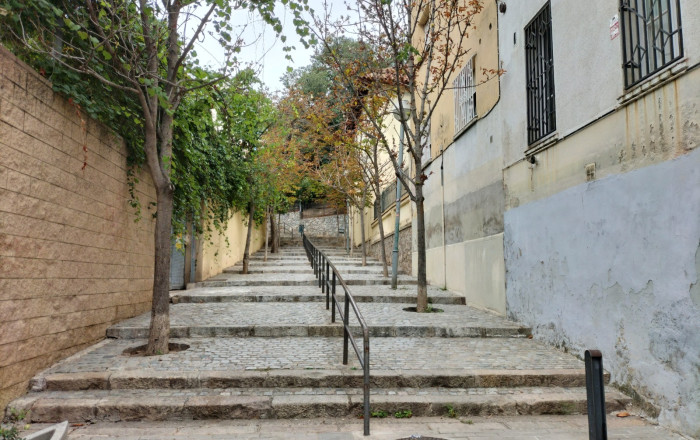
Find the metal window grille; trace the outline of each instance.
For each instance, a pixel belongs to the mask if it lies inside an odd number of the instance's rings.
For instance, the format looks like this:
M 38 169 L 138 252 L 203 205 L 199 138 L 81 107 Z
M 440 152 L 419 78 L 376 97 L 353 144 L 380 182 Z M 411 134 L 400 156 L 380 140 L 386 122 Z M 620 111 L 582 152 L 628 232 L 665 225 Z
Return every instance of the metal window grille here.
M 556 130 L 555 94 L 554 81 L 552 34 L 550 6 L 548 2 L 543 8 L 527 26 L 525 32 L 527 103 L 527 120 L 528 144 L 531 144 Z
M 460 72 L 453 82 L 454 97 L 455 105 L 455 134 L 459 133 L 468 123 L 476 117 L 476 93 L 474 69 L 474 57 L 472 57 Z
M 683 56 L 680 8 L 679 0 L 621 0 L 620 7 L 623 54 L 623 67 L 626 87 L 632 86 Z
M 375 200 L 374 205 L 374 218 L 375 220 L 381 217 L 382 214 L 388 209 L 395 204 L 396 198 L 396 189 L 397 181 L 394 181 L 381 191 L 381 195 L 379 199 Z M 401 186 L 401 199 L 407 193 L 403 185 L 399 185 Z

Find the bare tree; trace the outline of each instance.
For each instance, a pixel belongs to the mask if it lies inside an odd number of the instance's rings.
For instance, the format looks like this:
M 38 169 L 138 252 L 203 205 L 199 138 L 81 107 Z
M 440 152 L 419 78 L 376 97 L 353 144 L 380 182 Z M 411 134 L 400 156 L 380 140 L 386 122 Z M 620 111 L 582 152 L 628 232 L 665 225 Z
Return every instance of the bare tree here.
M 417 295 L 417 311 L 424 312 L 428 305 L 426 267 L 425 200 L 423 187 L 428 176 L 423 173 L 424 158 L 423 153 L 429 137 L 431 117 L 444 93 L 452 87 L 452 79 L 466 61 L 470 51 L 464 43 L 475 16 L 483 9 L 483 0 L 400 0 L 396 1 L 374 0 L 359 0 L 347 5 L 349 14 L 336 21 L 329 20 L 329 13 L 314 18 L 313 31 L 321 44 L 326 44 L 338 35 L 354 35 L 357 40 L 374 49 L 373 62 L 366 62 L 360 66 L 349 65 L 340 57 L 334 57 L 333 69 L 346 86 L 355 91 L 356 96 L 383 97 L 386 102 L 394 102 L 391 113 L 404 116 L 399 118 L 406 140 L 404 148 L 412 165 L 410 173 L 404 172 L 404 164 L 399 162 L 398 147 L 389 133 L 386 108 L 372 105 L 365 99 L 358 100 L 358 104 L 374 126 L 380 146 L 388 152 L 398 181 L 403 185 L 415 206 L 415 221 L 418 280 Z M 358 77 L 365 79 L 358 83 Z

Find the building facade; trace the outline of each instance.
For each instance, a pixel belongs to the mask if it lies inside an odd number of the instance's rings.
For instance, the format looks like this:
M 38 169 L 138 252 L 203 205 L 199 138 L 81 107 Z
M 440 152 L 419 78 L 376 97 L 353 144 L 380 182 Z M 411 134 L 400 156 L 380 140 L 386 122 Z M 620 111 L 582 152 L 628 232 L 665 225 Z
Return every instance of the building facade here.
M 469 304 L 508 316 L 534 328 L 535 337 L 582 356 L 585 349 L 601 349 L 613 382 L 630 393 L 664 425 L 700 437 L 700 289 L 700 107 L 700 6 L 695 0 L 563 0 L 487 1 L 469 35 L 470 57 L 454 75 L 452 92 L 444 96 L 431 120 L 431 157 L 425 167 L 427 270 L 429 283 L 462 293 Z

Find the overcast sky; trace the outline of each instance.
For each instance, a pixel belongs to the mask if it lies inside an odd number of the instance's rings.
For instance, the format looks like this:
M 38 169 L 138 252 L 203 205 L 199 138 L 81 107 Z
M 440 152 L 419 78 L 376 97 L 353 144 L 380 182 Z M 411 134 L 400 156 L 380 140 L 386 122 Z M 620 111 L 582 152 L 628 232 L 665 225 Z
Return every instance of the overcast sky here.
M 291 54 L 293 63 L 285 59 L 284 45 L 275 35 L 274 31 L 258 17 L 245 11 L 240 11 L 234 15 L 234 26 L 244 30 L 244 39 L 247 45 L 239 55 L 239 61 L 245 64 L 253 64 L 261 79 L 272 92 L 282 90 L 281 78 L 289 66 L 296 68 L 309 64 L 313 50 L 304 48 L 297 36 L 292 22 L 294 14 L 287 12 L 280 2 L 276 7 L 276 11 L 284 26 L 284 34 L 288 37 L 286 44 L 297 47 Z M 198 44 L 196 50 L 201 63 L 216 68 L 220 68 L 224 57 L 222 49 L 214 39 L 208 38 Z M 347 12 L 343 0 L 326 0 L 332 8 L 333 16 Z M 319 14 L 324 8 L 324 0 L 309 0 L 309 6 Z

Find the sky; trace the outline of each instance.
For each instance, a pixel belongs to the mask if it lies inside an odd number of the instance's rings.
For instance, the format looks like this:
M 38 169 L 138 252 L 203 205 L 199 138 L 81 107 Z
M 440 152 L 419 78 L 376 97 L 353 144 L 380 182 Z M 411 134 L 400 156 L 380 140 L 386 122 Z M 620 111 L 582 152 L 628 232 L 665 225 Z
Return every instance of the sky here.
M 283 32 L 287 37 L 287 42 L 283 43 L 277 38 L 274 31 L 259 18 L 246 11 L 237 12 L 234 16 L 234 26 L 243 29 L 243 37 L 246 44 L 239 55 L 239 60 L 243 65 L 252 64 L 261 79 L 271 92 L 281 91 L 283 86 L 280 80 L 288 66 L 299 68 L 309 64 L 314 49 L 305 49 L 297 37 L 292 21 L 294 15 L 288 11 L 280 3 L 276 7 L 276 14 L 280 17 L 284 27 Z M 224 57 L 223 51 L 215 39 L 208 37 L 202 42 L 197 43 L 196 50 L 201 64 L 219 68 Z M 336 16 L 347 11 L 343 0 L 326 0 L 332 11 L 332 15 Z M 324 0 L 308 0 L 309 6 L 318 13 L 324 10 Z M 285 44 L 296 47 L 291 53 L 293 62 L 288 61 L 283 50 Z

